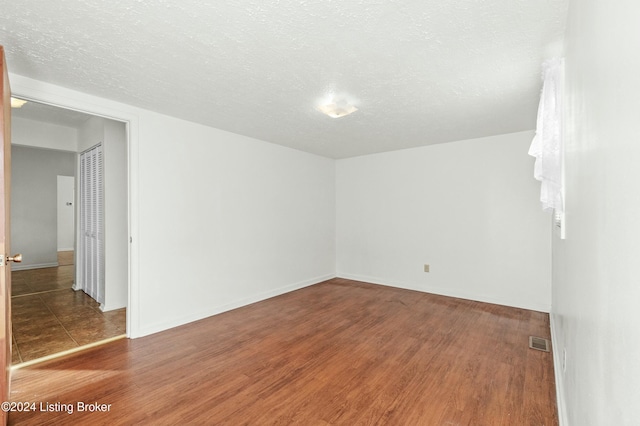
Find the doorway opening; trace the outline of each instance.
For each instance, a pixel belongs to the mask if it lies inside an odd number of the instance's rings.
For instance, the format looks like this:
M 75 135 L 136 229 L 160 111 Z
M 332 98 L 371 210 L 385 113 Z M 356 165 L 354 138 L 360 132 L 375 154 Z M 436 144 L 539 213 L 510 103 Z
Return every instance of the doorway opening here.
M 29 101 L 20 108 L 12 109 L 12 246 L 23 253 L 23 263 L 12 268 L 12 292 L 13 364 L 17 365 L 125 335 L 129 288 L 128 171 L 128 142 L 127 123 L 33 101 Z M 96 177 L 83 176 L 80 162 L 81 154 L 99 144 L 105 152 L 101 162 L 98 183 L 85 181 Z M 90 231 L 82 227 L 79 218 L 87 217 L 86 209 L 98 203 L 95 193 L 80 190 L 89 184 L 94 191 L 99 189 L 100 211 L 91 213 L 91 220 L 96 221 Z M 88 263 L 96 280 L 91 285 L 100 285 L 101 298 L 88 291 L 85 273 Z M 98 241 L 100 246 L 86 247 L 82 240 L 93 237 Z

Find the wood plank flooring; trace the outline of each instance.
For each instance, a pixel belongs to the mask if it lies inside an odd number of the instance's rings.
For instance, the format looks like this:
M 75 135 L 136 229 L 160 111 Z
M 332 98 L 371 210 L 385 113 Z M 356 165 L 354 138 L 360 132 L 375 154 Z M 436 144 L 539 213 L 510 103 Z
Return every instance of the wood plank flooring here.
M 72 290 L 74 276 L 73 251 L 59 252 L 58 267 L 16 271 L 12 271 L 12 364 L 14 365 L 124 334 L 126 333 L 126 310 L 122 309 L 106 312 L 100 311 L 98 303 L 83 292 Z
M 37 412 L 11 412 L 10 424 L 38 425 L 49 424 L 192 424 L 247 425 L 295 424 L 306 425 L 557 425 L 552 354 L 528 349 L 528 335 L 549 338 L 549 322 L 546 314 L 340 279 L 335 279 L 141 339 L 116 341 L 81 353 L 16 370 L 13 374 L 12 401 L 37 403 Z M 109 404 L 107 412 L 78 411 L 78 402 Z M 74 413 L 39 410 L 55 403 L 68 404 Z

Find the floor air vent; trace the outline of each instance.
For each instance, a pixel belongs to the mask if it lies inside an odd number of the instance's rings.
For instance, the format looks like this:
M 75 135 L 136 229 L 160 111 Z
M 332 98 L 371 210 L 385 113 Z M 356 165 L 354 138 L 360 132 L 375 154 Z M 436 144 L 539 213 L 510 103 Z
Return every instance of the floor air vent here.
M 549 340 L 542 338 L 533 336 L 529 336 L 529 347 L 532 349 L 548 352 L 549 352 L 550 342 Z

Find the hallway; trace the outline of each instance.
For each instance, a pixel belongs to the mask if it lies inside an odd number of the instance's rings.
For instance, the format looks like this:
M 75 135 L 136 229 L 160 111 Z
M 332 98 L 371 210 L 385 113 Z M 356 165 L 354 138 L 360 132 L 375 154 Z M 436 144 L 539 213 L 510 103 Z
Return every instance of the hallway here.
M 12 361 L 13 365 L 50 355 L 109 338 L 115 337 L 126 333 L 126 308 L 102 313 L 98 303 L 81 291 L 72 290 L 74 273 L 73 252 L 59 252 L 59 267 L 17 271 L 12 272 Z

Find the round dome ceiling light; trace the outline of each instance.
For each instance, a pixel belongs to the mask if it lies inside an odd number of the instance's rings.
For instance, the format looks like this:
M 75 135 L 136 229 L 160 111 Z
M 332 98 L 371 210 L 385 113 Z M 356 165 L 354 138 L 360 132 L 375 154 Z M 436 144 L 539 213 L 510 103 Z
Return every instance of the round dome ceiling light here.
M 328 116 L 334 118 L 339 118 L 350 114 L 358 110 L 353 104 L 353 102 L 347 96 L 342 94 L 338 95 L 334 94 L 330 94 L 326 97 L 325 97 L 317 107 L 318 110 Z

